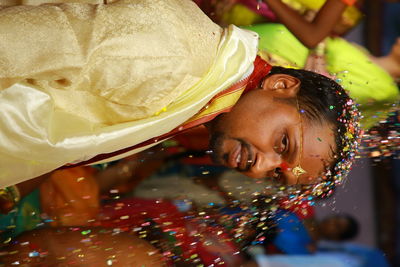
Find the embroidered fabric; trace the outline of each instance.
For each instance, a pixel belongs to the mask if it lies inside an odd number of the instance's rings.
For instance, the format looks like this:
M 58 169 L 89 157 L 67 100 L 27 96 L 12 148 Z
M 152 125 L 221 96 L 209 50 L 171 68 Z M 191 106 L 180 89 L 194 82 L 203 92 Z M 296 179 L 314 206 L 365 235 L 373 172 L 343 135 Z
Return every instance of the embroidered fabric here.
M 258 35 L 232 26 L 222 34 L 222 29 L 207 18 L 191 1 L 175 0 L 158 0 L 120 1 L 106 5 L 68 4 L 32 6 L 18 6 L 1 9 L 0 33 L 7 38 L 0 42 L 0 145 L 0 186 L 7 186 L 35 177 L 69 163 L 85 161 L 97 155 L 117 151 L 167 133 L 193 116 L 214 96 L 239 80 L 251 69 L 257 51 Z

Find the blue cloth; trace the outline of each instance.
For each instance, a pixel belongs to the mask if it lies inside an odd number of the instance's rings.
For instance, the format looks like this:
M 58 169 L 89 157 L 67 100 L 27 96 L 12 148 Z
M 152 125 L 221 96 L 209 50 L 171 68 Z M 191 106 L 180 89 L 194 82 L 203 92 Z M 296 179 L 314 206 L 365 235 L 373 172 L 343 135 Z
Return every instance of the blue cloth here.
M 31 193 L 22 199 L 18 204 L 12 211 L 5 215 L 0 215 L 0 240 L 2 243 L 11 241 L 10 240 L 23 232 L 35 229 L 43 224 L 40 215 L 41 211 L 40 207 L 39 194 L 39 190 L 36 190 Z
M 301 220 L 294 214 L 288 211 L 278 210 L 275 215 L 275 221 L 277 225 L 278 231 L 277 235 L 274 240 L 273 243 L 278 249 L 286 254 L 311 254 L 307 247 L 313 242 L 308 232 L 304 226 Z
M 351 255 L 344 253 L 318 253 L 310 255 L 257 255 L 256 260 L 260 267 L 300 267 L 361 267 L 359 260 L 355 257 Z
M 382 252 L 378 249 L 361 245 L 352 243 L 321 241 L 318 246 L 318 251 L 321 251 L 333 253 L 339 252 L 341 253 L 345 253 L 354 257 L 358 258 L 360 262 L 360 267 L 388 267 L 390 266 L 386 258 Z
M 384 5 L 384 14 L 383 19 L 384 25 L 383 30 L 382 51 L 384 55 L 388 54 L 391 50 L 392 45 L 393 45 L 398 37 L 400 37 L 400 3 L 390 3 L 386 2 Z
M 377 267 L 375 266 L 384 267 L 389 267 L 389 264 L 383 253 L 379 250 L 374 248 L 362 246 L 357 244 L 353 244 L 345 243 L 344 246 L 345 250 L 344 251 L 350 254 L 355 255 L 361 258 L 362 262 L 362 267 Z

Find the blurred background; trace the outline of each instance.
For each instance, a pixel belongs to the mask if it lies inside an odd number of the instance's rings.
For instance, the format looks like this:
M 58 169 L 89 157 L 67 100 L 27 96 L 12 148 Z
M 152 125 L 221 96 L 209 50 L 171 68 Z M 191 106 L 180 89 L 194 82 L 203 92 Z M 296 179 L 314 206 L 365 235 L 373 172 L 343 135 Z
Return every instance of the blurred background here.
M 203 128 L 167 141 L 162 145 L 120 161 L 88 167 L 59 170 L 40 180 L 41 185 L 13 211 L 0 217 L 1 238 L 3 245 L 11 244 L 13 238 L 22 232 L 46 225 L 55 227 L 80 225 L 110 227 L 119 231 L 134 232 L 154 245 L 162 243 L 158 248 L 166 252 L 165 256 L 178 266 L 182 263 L 177 255 L 188 258 L 193 265 L 186 266 L 238 266 L 235 260 L 236 250 L 254 245 L 264 244 L 262 254 L 276 256 L 276 262 L 285 262 L 286 266 L 389 266 L 400 266 L 400 156 L 399 138 L 400 128 L 399 113 L 395 111 L 370 130 L 370 138 L 364 140 L 362 152 L 358 158 L 348 178 L 328 198 L 307 200 L 287 209 L 284 203 L 279 203 L 278 210 L 287 210 L 287 214 L 280 217 L 258 217 L 262 221 L 274 221 L 263 225 L 259 220 L 253 230 L 261 228 L 265 233 L 246 234 L 241 222 L 251 226 L 251 216 L 244 214 L 247 208 L 259 200 L 260 193 L 270 186 L 270 181 L 250 179 L 221 167 L 212 165 L 208 157 L 207 144 L 208 138 Z M 342 37 L 369 50 L 375 57 L 387 55 L 400 36 L 400 1 L 366 0 L 360 6 L 360 21 Z M 226 241 L 227 255 L 213 247 L 218 253 L 199 247 L 186 253 L 184 243 L 176 234 L 177 229 L 164 226 L 179 224 L 167 214 L 191 220 L 186 226 L 201 225 L 208 232 L 217 236 L 224 231 L 216 227 L 217 222 L 226 228 L 228 234 L 234 236 L 234 245 Z M 220 1 L 194 1 L 215 21 L 222 24 L 221 15 L 229 11 Z M 304 245 L 315 236 L 345 245 L 324 244 L 316 248 Z M 352 220 L 342 223 L 338 221 L 327 224 L 325 230 L 317 225 L 325 219 L 334 216 L 350 216 Z M 313 255 L 320 258 L 311 265 L 306 260 Z M 336 236 L 332 232 L 342 227 L 347 228 Z M 275 199 L 266 197 L 261 200 L 268 204 Z M 198 258 L 211 264 L 199 265 Z M 167 203 L 158 210 L 154 208 L 161 203 Z M 204 243 L 211 242 L 212 237 L 206 237 Z M 177 246 L 184 250 L 178 252 Z M 248 243 L 242 245 L 242 239 Z M 324 231 L 331 231 L 331 236 Z M 164 243 L 158 240 L 169 240 Z
M 399 189 L 400 169 L 399 151 L 395 152 L 385 157 L 380 156 L 368 159 L 359 160 L 344 186 L 339 188 L 333 197 L 333 201 L 329 200 L 323 201 L 316 206 L 317 216 L 321 216 L 334 210 L 354 215 L 360 223 L 360 232 L 355 241 L 363 244 L 380 248 L 394 266 L 400 266 L 400 231 L 397 227 L 400 223 L 400 193 Z M 365 17 L 361 23 L 344 37 L 349 40 L 365 46 L 375 55 L 379 56 L 389 54 L 392 45 L 400 35 L 400 1 L 365 1 Z M 381 124 L 381 132 L 385 135 L 391 129 L 398 132 L 400 126 L 397 112 L 387 122 Z

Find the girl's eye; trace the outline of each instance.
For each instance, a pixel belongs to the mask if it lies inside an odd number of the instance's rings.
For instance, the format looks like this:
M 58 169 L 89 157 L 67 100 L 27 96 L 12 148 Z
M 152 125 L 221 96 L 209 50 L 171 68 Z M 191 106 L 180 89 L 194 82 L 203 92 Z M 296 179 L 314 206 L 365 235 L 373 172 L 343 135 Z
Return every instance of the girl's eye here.
M 285 133 L 282 137 L 281 143 L 281 147 L 280 152 L 282 154 L 286 152 L 288 147 L 288 138 L 286 134 Z

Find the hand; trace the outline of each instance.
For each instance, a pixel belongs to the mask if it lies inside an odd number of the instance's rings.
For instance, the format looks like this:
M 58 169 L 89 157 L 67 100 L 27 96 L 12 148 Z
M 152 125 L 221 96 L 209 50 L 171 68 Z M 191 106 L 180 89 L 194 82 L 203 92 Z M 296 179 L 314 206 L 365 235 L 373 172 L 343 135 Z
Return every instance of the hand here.
M 305 65 L 304 68 L 306 70 L 312 71 L 320 74 L 332 79 L 334 79 L 334 76 L 330 75 L 326 68 L 326 62 L 324 54 L 319 51 L 313 51 L 311 52 L 310 52 Z

